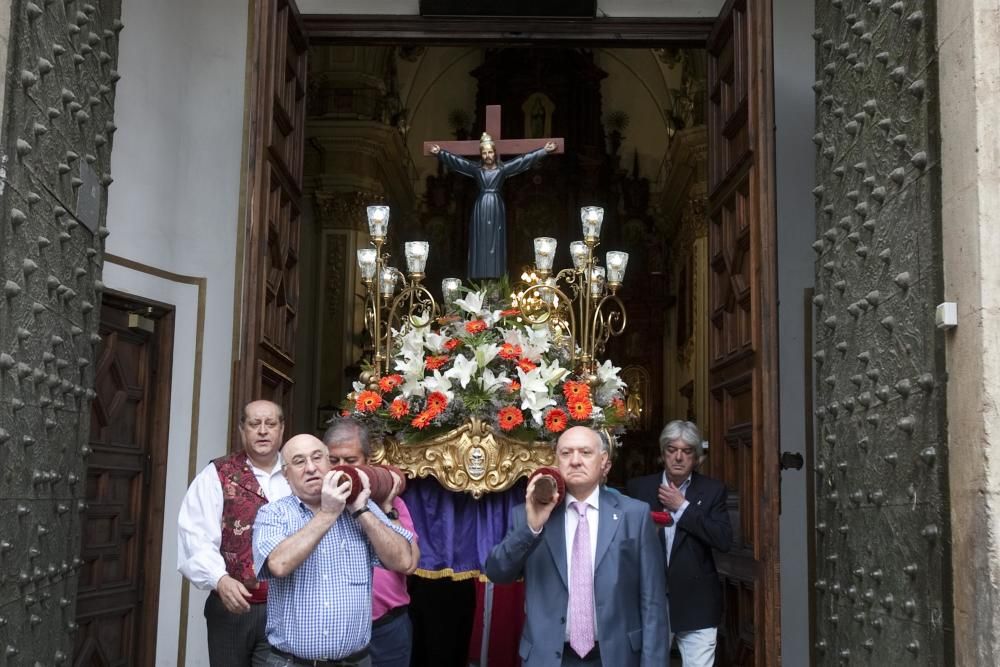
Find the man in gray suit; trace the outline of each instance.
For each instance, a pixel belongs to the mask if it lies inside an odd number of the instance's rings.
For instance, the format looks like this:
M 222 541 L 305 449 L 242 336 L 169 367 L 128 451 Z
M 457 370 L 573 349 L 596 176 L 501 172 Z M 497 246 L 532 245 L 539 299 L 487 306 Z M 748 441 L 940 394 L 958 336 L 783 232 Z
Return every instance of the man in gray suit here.
M 668 621 L 667 617 L 664 557 L 646 504 L 601 488 L 602 471 L 609 454 L 605 440 L 589 428 L 579 426 L 566 430 L 556 445 L 557 465 L 565 480 L 567 495 L 542 506 L 532 500 L 535 481 L 528 485 L 526 503 L 513 509 L 510 529 L 504 540 L 493 549 L 486 563 L 486 574 L 493 582 L 508 583 L 524 576 L 527 615 L 519 650 L 524 667 L 596 666 L 609 667 L 664 667 L 667 663 Z

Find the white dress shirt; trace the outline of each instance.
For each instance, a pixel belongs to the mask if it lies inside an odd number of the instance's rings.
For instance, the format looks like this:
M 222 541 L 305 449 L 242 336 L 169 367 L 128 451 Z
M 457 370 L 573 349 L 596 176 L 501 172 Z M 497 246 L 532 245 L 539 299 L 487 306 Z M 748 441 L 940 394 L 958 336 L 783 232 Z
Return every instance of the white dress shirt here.
M 666 562 L 669 566 L 670 556 L 675 536 L 677 523 L 689 505 L 689 503 L 686 499 L 678 508 L 675 512 L 670 512 L 673 519 L 671 525 L 664 528 L 665 535 Z M 691 482 L 690 474 L 688 477 L 677 489 L 686 497 L 686 492 Z M 664 487 L 668 485 L 668 479 L 664 471 L 661 483 Z
M 178 571 L 200 590 L 214 590 L 218 581 L 227 573 L 225 563 L 220 551 L 222 535 L 221 523 L 224 501 L 222 487 L 215 464 L 210 462 L 195 478 L 184 497 L 178 517 Z M 271 502 L 291 494 L 290 488 L 282 473 L 280 456 L 273 468 L 269 471 L 257 467 L 248 461 L 265 497 Z
M 572 561 L 573 543 L 580 518 L 578 512 L 572 505 L 577 499 L 567 493 L 565 501 L 565 533 L 566 547 L 567 581 L 572 581 Z M 587 504 L 586 517 L 589 527 L 591 566 L 591 576 L 593 576 L 596 558 L 599 517 L 599 507 L 600 485 L 583 501 Z M 565 632 L 565 640 L 569 642 L 569 624 L 567 621 Z M 595 633 L 597 628 L 596 615 L 596 599 L 593 607 L 595 612 Z M 569 604 L 567 604 L 566 618 L 569 619 Z

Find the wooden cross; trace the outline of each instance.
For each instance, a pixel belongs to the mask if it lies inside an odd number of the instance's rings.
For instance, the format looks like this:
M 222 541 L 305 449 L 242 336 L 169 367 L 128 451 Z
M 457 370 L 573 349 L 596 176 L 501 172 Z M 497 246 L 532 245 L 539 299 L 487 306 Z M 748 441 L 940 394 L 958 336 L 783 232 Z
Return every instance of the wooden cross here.
M 564 138 L 501 139 L 501 105 L 487 105 L 486 110 L 486 132 L 493 139 L 496 155 L 510 155 L 527 153 L 542 147 L 550 141 L 556 144 L 555 153 L 564 153 Z M 480 156 L 480 137 L 471 140 L 459 141 L 424 141 L 423 146 L 423 155 L 431 155 L 430 148 L 436 144 L 442 149 L 456 155 L 469 156 Z

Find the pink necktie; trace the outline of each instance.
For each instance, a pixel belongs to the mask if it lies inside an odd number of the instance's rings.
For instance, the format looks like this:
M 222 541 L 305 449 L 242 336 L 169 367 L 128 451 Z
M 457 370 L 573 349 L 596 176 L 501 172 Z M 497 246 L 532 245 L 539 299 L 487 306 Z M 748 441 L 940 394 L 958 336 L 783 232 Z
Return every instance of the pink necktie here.
M 587 503 L 575 500 L 572 505 L 579 515 L 572 551 L 571 576 L 569 595 L 569 615 L 570 647 L 581 657 L 587 655 L 595 646 L 593 577 L 590 546 L 589 525 L 587 518 Z

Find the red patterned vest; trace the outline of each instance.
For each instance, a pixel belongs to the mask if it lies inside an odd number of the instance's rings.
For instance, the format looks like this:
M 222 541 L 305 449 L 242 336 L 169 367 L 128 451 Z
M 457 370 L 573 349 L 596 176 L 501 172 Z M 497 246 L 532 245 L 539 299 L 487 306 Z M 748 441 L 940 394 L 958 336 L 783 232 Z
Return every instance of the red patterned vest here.
M 222 533 L 220 550 L 225 562 L 227 573 L 245 585 L 252 595 L 250 602 L 257 603 L 266 602 L 267 590 L 266 582 L 258 582 L 253 569 L 252 530 L 258 509 L 268 502 L 255 476 L 245 453 L 238 452 L 213 461 L 218 473 L 223 492 L 224 502 L 221 525 Z

